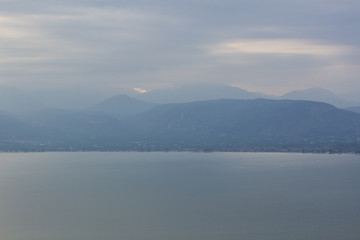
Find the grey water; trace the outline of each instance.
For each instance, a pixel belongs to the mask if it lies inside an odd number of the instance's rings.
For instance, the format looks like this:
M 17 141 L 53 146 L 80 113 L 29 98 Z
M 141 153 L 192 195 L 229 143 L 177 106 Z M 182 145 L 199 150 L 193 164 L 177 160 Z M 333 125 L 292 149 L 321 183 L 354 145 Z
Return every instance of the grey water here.
M 132 152 L 111 153 L 91 152 L 87 153 L 0 153 L 0 240 L 221 240 L 350 240 L 358 240 L 360 235 L 360 156 L 348 154 L 340 155 L 318 154 L 266 153 L 141 153 Z

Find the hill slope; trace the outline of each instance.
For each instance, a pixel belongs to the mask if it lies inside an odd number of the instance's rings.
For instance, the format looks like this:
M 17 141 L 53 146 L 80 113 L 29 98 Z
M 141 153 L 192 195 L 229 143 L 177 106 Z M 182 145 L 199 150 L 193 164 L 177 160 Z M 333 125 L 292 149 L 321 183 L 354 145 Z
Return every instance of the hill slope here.
M 125 95 L 117 95 L 103 101 L 99 103 L 88 109 L 86 110 L 93 112 L 112 116 L 116 117 L 120 117 L 120 118 L 128 115 L 146 111 L 155 106 L 155 104 L 135 99 Z
M 208 101 L 177 104 L 168 104 L 155 107 L 149 111 L 130 118 L 129 122 L 141 127 L 153 141 L 185 142 L 191 144 L 240 144 L 265 144 L 276 145 L 280 142 L 290 144 L 299 143 L 306 144 L 356 141 L 360 135 L 360 114 L 338 109 L 331 105 L 318 102 L 304 101 L 259 99 L 251 100 L 233 100 L 225 99 L 223 100 Z
M 230 98 L 235 99 L 252 99 L 256 98 L 263 97 L 261 94 L 250 92 L 246 90 L 240 88 L 234 87 L 224 84 L 194 84 L 192 85 L 187 85 L 178 87 L 174 89 L 168 89 L 156 90 L 145 93 L 138 94 L 136 97 L 137 98 L 147 101 L 159 103 L 178 103 L 187 102 L 208 100 L 215 99 Z
M 352 106 L 354 107 L 349 107 L 345 109 L 353 112 L 360 113 L 360 106 Z
M 315 101 L 323 102 L 334 105 L 338 107 L 348 107 L 355 104 L 352 102 L 350 102 L 343 99 L 334 93 L 325 89 L 319 88 L 308 88 L 310 89 L 292 91 L 284 95 L 279 97 L 281 99 L 300 100 L 304 100 Z
M 48 141 L 64 144 L 62 145 L 81 146 L 85 146 L 88 144 L 102 144 L 108 142 L 117 141 L 123 139 L 128 138 L 131 130 L 127 124 L 117 118 L 86 112 L 73 111 L 57 109 L 51 109 L 34 113 L 24 118 L 33 128 L 32 135 L 35 140 Z
M 30 151 L 57 150 L 134 150 L 139 151 L 156 150 L 234 151 L 299 151 L 322 152 L 360 152 L 360 114 L 345 110 L 339 109 L 329 104 L 309 101 L 256 99 L 248 100 L 223 99 L 217 100 L 172 104 L 167 104 L 156 106 L 147 111 L 126 117 L 122 120 L 114 117 L 92 112 L 61 110 L 48 110 L 34 113 L 23 117 L 22 121 L 0 114 L 0 150 Z

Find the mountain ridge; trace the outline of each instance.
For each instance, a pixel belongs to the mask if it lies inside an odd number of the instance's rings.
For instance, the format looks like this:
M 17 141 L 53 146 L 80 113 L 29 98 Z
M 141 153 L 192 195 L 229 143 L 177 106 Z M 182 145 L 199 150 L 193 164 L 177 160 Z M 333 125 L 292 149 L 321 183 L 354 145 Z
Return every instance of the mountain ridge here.
M 281 99 L 300 100 L 305 100 L 323 102 L 328 103 L 334 105 L 338 107 L 345 108 L 353 105 L 357 103 L 349 101 L 343 99 L 336 94 L 328 90 L 321 88 L 307 88 L 309 89 L 299 90 L 294 90 L 287 93 L 277 98 Z
M 133 98 L 127 95 L 121 94 L 120 95 L 116 95 L 102 101 L 95 105 L 91 107 L 86 109 L 86 111 L 96 113 L 103 114 L 111 116 L 120 118 L 124 117 L 128 115 L 134 114 L 148 110 L 157 104 L 152 103 Z
M 139 93 L 133 96 L 146 101 L 155 102 L 163 104 L 168 103 L 178 103 L 198 101 L 202 101 L 216 99 L 226 98 L 243 99 L 250 99 L 262 97 L 265 95 L 248 91 L 247 90 L 225 84 L 188 84 L 190 85 L 185 85 L 175 88 L 161 89 L 157 89 L 144 93 Z
M 226 99 L 166 104 L 159 105 L 142 112 L 130 115 L 122 119 L 96 112 L 80 111 L 50 110 L 22 119 L 22 131 L 17 131 L 18 127 L 6 128 L 8 132 L 0 138 L 0 150 L 28 150 L 35 151 L 72 150 L 143 151 L 236 151 L 294 151 L 327 152 L 331 151 L 344 152 L 353 152 L 360 151 L 360 114 L 337 108 L 329 104 L 311 101 L 259 99 Z M 3 126 L 12 122 L 10 117 L 10 121 L 4 121 Z

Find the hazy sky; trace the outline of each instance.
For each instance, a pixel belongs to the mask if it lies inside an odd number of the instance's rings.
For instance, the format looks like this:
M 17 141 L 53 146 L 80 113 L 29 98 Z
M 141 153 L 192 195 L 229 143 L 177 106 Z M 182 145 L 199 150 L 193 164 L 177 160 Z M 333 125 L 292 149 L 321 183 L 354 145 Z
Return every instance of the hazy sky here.
M 134 88 L 150 90 L 179 84 L 217 82 L 226 83 L 252 91 L 280 94 L 293 89 L 301 89 L 313 87 L 322 87 L 338 93 L 360 91 L 360 0 L 354 0 L 149 0 L 126 0 L 122 1 L 108 0 L 0 0 L 0 85 L 7 85 L 25 88 L 69 88 L 110 89 L 118 92 Z

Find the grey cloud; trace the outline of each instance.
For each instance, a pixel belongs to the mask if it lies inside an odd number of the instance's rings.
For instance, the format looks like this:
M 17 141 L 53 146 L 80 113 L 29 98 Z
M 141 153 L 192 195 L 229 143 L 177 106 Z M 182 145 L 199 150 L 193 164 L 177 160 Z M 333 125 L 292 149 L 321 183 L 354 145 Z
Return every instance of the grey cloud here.
M 356 10 L 360 5 L 357 1 L 319 0 L 315 1 L 303 0 L 236 1 L 228 0 L 219 1 L 199 0 L 169 1 L 161 0 L 109 1 L 82 1 L 54 0 L 35 1 L 14 0 L 1 2 L 0 21 L 1 39 L 0 84 L 39 87 L 63 87 L 86 86 L 92 88 L 131 89 L 135 87 L 150 89 L 181 83 L 206 82 L 220 82 L 229 83 L 245 88 L 275 92 L 275 88 L 286 90 L 299 87 L 328 87 L 335 90 L 345 86 L 344 82 L 354 83 L 354 77 L 359 72 L 352 66 L 358 66 L 359 62 L 358 54 L 360 35 L 357 30 L 360 20 Z M 284 41 L 290 39 L 299 42 L 304 41 L 322 44 L 314 45 L 314 53 L 319 52 L 320 46 L 339 46 L 353 50 L 348 54 L 339 54 L 330 58 L 316 59 L 311 56 L 298 56 L 291 54 L 285 58 L 277 56 L 250 56 L 246 53 L 233 56 L 210 55 L 204 47 L 237 41 L 243 41 L 247 39 L 265 41 L 274 40 Z M 351 89 L 360 87 L 355 84 Z

